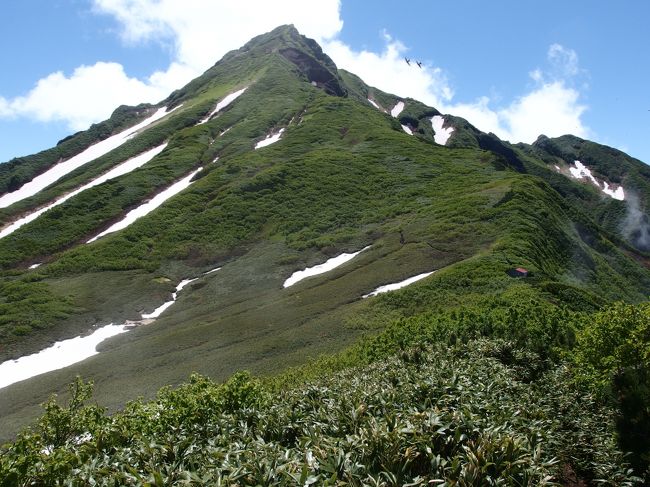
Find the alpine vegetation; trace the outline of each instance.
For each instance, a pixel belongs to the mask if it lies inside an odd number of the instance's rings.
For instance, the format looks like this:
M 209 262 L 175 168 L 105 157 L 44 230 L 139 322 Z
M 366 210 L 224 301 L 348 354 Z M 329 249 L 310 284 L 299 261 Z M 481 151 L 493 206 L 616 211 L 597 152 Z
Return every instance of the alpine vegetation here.
M 316 42 L 303 36 L 292 26 L 280 26 L 227 54 L 203 74 L 156 104 L 117 108 L 110 119 L 64 139 L 55 148 L 0 164 L 0 435 L 0 485 L 641 485 L 650 483 L 650 330 L 650 168 L 623 152 L 570 135 L 514 145 L 477 129 L 468 121 L 415 100 L 383 92 L 337 66 Z

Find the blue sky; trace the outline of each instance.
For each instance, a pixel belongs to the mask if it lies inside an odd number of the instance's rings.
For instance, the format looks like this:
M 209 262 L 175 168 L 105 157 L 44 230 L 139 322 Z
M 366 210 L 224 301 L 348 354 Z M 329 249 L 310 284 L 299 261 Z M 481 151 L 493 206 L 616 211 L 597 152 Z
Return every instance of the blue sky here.
M 158 101 L 217 61 L 227 51 L 239 47 L 251 37 L 283 23 L 294 23 L 304 34 L 316 38 L 339 66 L 359 74 L 366 82 L 402 96 L 416 97 L 444 112 L 463 116 L 484 131 L 493 131 L 506 140 L 532 142 L 540 132 L 552 136 L 571 133 L 619 148 L 650 164 L 650 69 L 646 52 L 650 42 L 650 1 L 636 0 L 615 3 L 603 0 L 586 0 L 533 2 L 502 0 L 497 2 L 413 0 L 405 7 L 393 1 L 323 0 L 316 2 L 297 0 L 237 2 L 218 0 L 20 0 L 4 5 L 0 46 L 0 162 L 48 148 L 67 135 L 108 117 L 116 105 Z M 407 66 L 403 61 L 403 56 L 424 61 L 424 70 Z

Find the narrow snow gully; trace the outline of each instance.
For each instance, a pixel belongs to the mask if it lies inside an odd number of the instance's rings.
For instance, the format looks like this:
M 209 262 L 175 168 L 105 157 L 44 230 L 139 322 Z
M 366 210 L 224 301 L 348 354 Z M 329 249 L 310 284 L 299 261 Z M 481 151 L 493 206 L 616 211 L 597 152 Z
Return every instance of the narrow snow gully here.
M 106 235 L 123 229 L 127 227 L 138 219 L 146 215 L 161 205 L 166 201 L 188 187 L 192 184 L 192 179 L 202 168 L 202 166 L 188 175 L 184 178 L 156 195 L 150 200 L 127 213 L 124 218 L 111 226 L 86 242 L 89 244 Z
M 270 134 L 264 139 L 256 143 L 255 148 L 255 149 L 259 149 L 270 145 L 280 140 L 281 136 L 285 130 L 284 128 L 281 128 L 278 132 Z
M 362 252 L 371 247 L 367 246 L 362 249 L 354 253 L 344 253 L 329 259 L 324 263 L 295 272 L 284 282 L 283 287 L 285 288 L 289 287 L 306 278 L 325 273 L 336 268 L 352 259 Z
M 22 226 L 34 220 L 39 216 L 49 210 L 63 203 L 74 196 L 88 189 L 103 183 L 109 180 L 128 173 L 142 166 L 159 154 L 167 147 L 167 142 L 161 145 L 143 153 L 126 161 L 88 183 L 56 200 L 52 203 L 29 214 L 11 223 L 0 231 L 0 239 L 12 233 Z
M 388 292 L 400 289 L 429 276 L 435 271 L 424 273 L 411 277 L 399 282 L 380 286 L 373 291 L 369 293 L 362 296 L 362 298 L 366 298 L 378 295 L 379 294 Z
M 192 282 L 196 281 L 199 278 L 193 278 L 191 279 L 185 279 L 180 282 L 177 286 L 175 290 L 172 294 L 172 299 L 163 303 L 163 304 L 150 313 L 143 313 L 141 316 L 143 320 L 147 320 L 154 319 L 158 318 L 162 313 L 175 303 L 179 292 L 186 286 Z
M 242 94 L 245 92 L 248 87 L 244 87 L 243 89 L 239 90 L 228 95 L 221 100 L 212 111 L 212 112 L 203 119 L 195 125 L 201 125 L 206 123 L 216 114 L 230 104 Z
M 168 115 L 179 107 L 178 106 L 168 112 L 166 107 L 162 107 L 149 117 L 138 124 L 93 145 L 67 160 L 57 164 L 33 179 L 14 192 L 4 194 L 0 198 L 0 208 L 5 208 L 12 204 L 34 195 L 67 174 L 80 167 L 106 154 L 134 137 L 139 130 Z

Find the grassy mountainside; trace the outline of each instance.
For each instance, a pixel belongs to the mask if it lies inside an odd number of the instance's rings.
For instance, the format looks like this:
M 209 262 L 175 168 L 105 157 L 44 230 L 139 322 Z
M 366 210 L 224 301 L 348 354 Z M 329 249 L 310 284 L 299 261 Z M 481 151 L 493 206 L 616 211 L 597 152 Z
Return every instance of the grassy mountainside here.
M 486 367 L 501 367 L 473 341 L 466 357 L 453 343 L 481 338 L 513 340 L 516 353 L 543 362 L 544 381 L 517 385 L 519 369 L 498 369 L 501 382 L 513 381 L 512 407 L 529 394 L 539 399 L 537 415 L 557 415 L 540 391 L 553 389 L 584 398 L 588 425 L 607 415 L 615 405 L 592 402 L 565 369 L 577 334 L 590 321 L 575 316 L 595 312 L 615 301 L 642 302 L 650 291 L 650 273 L 644 264 L 646 257 L 616 227 L 626 216 L 610 210 L 602 194 L 552 170 L 550 151 L 534 146 L 514 146 L 479 131 L 460 118 L 444 116 L 455 130 L 447 147 L 435 144 L 431 118 L 440 112 L 415 100 L 404 100 L 367 86 L 355 75 L 339 70 L 317 45 L 286 26 L 252 40 L 159 104 L 176 110 L 116 150 L 82 168 L 33 197 L 5 209 L 5 222 L 77 187 L 129 157 L 166 141 L 168 148 L 143 167 L 81 193 L 0 240 L 0 360 L 35 352 L 50 343 L 104 324 L 138 318 L 163 303 L 182 279 L 197 278 L 180 293 L 177 302 L 152 325 L 143 326 L 101 343 L 101 353 L 79 364 L 11 385 L 0 393 L 0 438 L 8 438 L 39 413 L 39 406 L 51 393 L 64 394 L 75 374 L 94 379 L 96 400 L 112 412 L 139 396 L 153 398 L 162 386 L 180 384 L 196 371 L 220 382 L 244 368 L 257 375 L 272 376 L 324 354 L 331 355 L 361 343 L 326 366 L 327 358 L 300 372 L 326 384 L 340 371 L 382 360 L 383 371 L 394 368 L 397 351 L 423 342 L 446 342 L 457 362 L 426 366 L 434 368 L 472 367 L 472 356 Z M 547 426 L 508 425 L 508 413 L 476 428 L 495 428 L 495 451 L 514 447 L 509 463 L 520 455 L 530 472 L 513 471 L 513 479 L 542 479 L 581 470 L 585 478 L 598 478 L 598 467 L 584 467 L 572 460 L 549 461 L 577 441 L 572 435 L 554 445 L 575 419 L 565 410 L 567 424 L 554 425 L 549 455 L 536 453 L 532 437 Z M 198 167 L 203 167 L 190 187 L 130 226 L 90 244 L 83 243 L 148 198 Z M 284 289 L 283 282 L 292 272 L 368 246 L 367 250 L 339 268 Z M 402 290 L 366 299 L 361 297 L 378 287 L 432 270 L 435 274 Z M 613 441 L 614 426 L 608 418 L 597 441 L 617 459 L 608 471 L 627 476 Z M 454 454 L 471 464 L 467 440 L 459 439 L 441 473 L 460 480 Z M 225 96 L 246 87 L 246 91 L 209 122 L 197 125 Z M 287 380 L 281 393 L 299 395 L 313 387 Z M 382 467 L 361 461 L 360 480 L 379 475 Z M 255 143 L 284 128 L 279 142 L 255 151 Z M 355 370 L 336 387 L 352 387 L 367 372 Z M 507 272 L 520 265 L 530 270 L 529 278 L 515 280 Z M 416 470 L 408 470 L 389 485 L 415 478 Z M 397 119 L 389 113 L 399 100 L 406 104 Z M 468 372 L 475 387 L 482 370 Z M 394 394 L 412 394 L 413 383 Z M 36 270 L 25 269 L 33 262 L 46 262 Z M 410 125 L 415 135 L 406 134 L 400 125 Z M 190 461 L 208 468 L 204 457 Z M 416 402 L 389 408 L 417 408 Z M 638 170 L 635 177 L 647 182 L 645 172 Z M 144 468 L 138 475 L 155 475 Z

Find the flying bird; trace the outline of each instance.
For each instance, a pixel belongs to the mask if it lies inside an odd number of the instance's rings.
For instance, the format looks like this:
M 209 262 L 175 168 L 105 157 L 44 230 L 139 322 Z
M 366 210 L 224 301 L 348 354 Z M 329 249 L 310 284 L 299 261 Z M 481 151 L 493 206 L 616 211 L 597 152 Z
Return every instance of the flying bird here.
M 422 68 L 422 62 L 418 61 L 416 61 L 416 65 L 417 64 L 419 68 Z
M 410 66 L 410 64 L 411 60 L 405 57 L 404 59 L 406 63 Z

